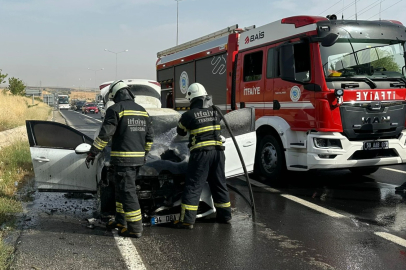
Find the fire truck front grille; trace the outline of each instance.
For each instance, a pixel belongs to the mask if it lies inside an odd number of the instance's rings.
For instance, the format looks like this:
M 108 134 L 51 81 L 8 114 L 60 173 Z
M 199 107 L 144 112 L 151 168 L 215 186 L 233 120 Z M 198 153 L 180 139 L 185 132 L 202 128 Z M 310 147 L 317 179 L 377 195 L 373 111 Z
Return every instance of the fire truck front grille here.
M 397 157 L 399 156 L 396 150 L 394 149 L 383 149 L 379 150 L 361 150 L 354 152 L 354 154 L 347 160 L 363 160 L 367 159 L 384 158 Z
M 368 102 L 354 103 L 345 103 L 340 106 L 340 111 L 343 129 L 343 132 L 348 139 L 353 141 L 383 138 L 396 138 L 400 134 L 404 127 L 406 112 L 406 103 L 401 101 L 391 102 Z

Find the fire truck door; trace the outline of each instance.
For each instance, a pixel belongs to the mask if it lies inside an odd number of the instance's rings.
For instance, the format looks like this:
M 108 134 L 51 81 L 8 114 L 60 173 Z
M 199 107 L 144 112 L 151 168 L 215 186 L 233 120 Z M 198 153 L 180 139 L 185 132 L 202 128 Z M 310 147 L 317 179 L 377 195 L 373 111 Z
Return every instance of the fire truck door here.
M 265 60 L 266 58 L 265 69 L 265 74 L 264 99 L 264 116 L 270 116 L 274 115 L 274 98 L 277 99 L 276 97 L 282 93 L 278 93 L 280 92 L 275 93 L 274 88 L 274 82 L 276 77 L 277 67 L 276 63 L 278 59 L 276 53 L 275 45 L 271 45 L 266 48 L 266 53 Z M 278 109 L 278 104 L 276 104 L 275 108 Z
M 256 118 L 263 116 L 264 110 L 264 101 L 265 85 L 264 83 L 266 75 L 264 71 L 265 62 L 264 59 L 264 52 L 265 48 L 261 48 L 254 51 L 249 51 L 241 55 L 243 63 L 242 64 L 243 69 L 242 74 L 243 76 L 240 77 L 240 85 L 239 90 L 240 96 L 240 106 L 244 107 L 254 107 L 256 110 Z

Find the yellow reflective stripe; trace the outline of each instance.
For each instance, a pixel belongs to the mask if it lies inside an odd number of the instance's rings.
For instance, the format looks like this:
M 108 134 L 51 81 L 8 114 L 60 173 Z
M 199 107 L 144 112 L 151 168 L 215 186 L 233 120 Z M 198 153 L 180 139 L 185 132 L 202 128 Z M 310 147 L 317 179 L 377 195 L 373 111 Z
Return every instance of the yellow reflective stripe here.
M 143 157 L 145 156 L 145 152 L 125 152 L 111 151 L 111 156 L 118 157 Z
M 95 141 L 93 144 L 94 147 L 100 150 L 103 150 L 104 147 L 97 144 L 96 143 Z
M 213 126 L 209 126 L 197 129 L 192 130 L 191 129 L 190 134 L 195 135 L 199 133 L 207 132 L 208 131 L 219 130 L 221 129 L 220 125 L 215 125 Z
M 123 214 L 124 214 L 124 210 L 121 208 L 116 208 L 116 212 Z
M 98 137 L 94 140 L 96 141 L 101 145 L 105 146 L 109 143 L 107 142 L 102 140 Z
M 185 127 L 180 123 L 182 122 L 178 122 L 178 127 L 182 129 L 186 132 L 189 131 L 185 128 L 187 127 Z
M 153 144 L 153 142 L 146 142 L 145 149 L 146 151 L 150 151 Z
M 141 217 L 143 216 L 140 215 L 130 218 L 127 217 L 125 218 L 127 222 L 134 222 L 139 221 L 143 218 Z
M 202 142 L 195 145 L 191 147 L 190 146 L 190 150 L 192 150 L 200 147 L 209 146 L 222 146 L 222 142 L 220 141 L 204 141 L 206 142 Z
M 193 211 L 197 211 L 198 209 L 198 205 L 187 205 L 182 203 L 181 206 L 182 209 Z
M 217 207 L 222 208 L 231 207 L 231 203 L 229 202 L 225 203 L 214 203 L 214 206 Z
M 125 216 L 131 216 L 140 215 L 141 214 L 141 210 L 140 209 L 138 210 L 129 212 L 125 212 Z
M 109 143 L 102 140 L 98 137 L 94 140 L 93 145 L 94 146 L 98 149 L 101 150 Z
M 116 202 L 116 206 L 119 207 L 123 208 L 121 207 L 123 207 L 122 203 L 118 202 Z
M 142 116 L 149 117 L 148 113 L 144 111 L 125 110 L 121 112 L 120 111 L 119 116 L 120 118 L 124 116 Z

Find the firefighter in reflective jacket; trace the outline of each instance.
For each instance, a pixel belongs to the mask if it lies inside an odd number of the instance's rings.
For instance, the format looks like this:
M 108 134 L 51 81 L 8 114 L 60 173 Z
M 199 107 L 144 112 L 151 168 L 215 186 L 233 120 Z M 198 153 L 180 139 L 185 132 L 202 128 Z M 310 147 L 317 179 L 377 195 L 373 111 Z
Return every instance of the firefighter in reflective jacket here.
M 111 163 L 114 167 L 115 175 L 115 183 L 116 213 L 114 221 L 110 221 L 107 225 L 107 229 L 119 228 L 119 235 L 124 236 L 137 238 L 141 237 L 142 231 L 142 219 L 140 207 L 136 192 L 136 171 L 138 167 L 144 164 L 147 155 L 151 148 L 153 141 L 153 133 L 150 119 L 148 114 L 143 107 L 134 102 L 134 97 L 129 90 L 127 85 L 122 81 L 115 81 L 110 85 L 109 92 L 110 97 L 114 100 L 115 104 L 108 108 L 99 135 L 95 140 L 86 161 L 93 162 L 95 157 L 108 143 L 112 138 L 111 155 Z
M 186 97 L 191 103 L 190 110 L 181 115 L 177 128 L 177 134 L 184 136 L 190 133 L 189 141 L 190 157 L 188 165 L 187 176 L 184 190 L 182 195 L 181 212 L 180 220 L 174 222 L 175 227 L 180 228 L 192 229 L 195 222 L 197 212 L 200 198 L 203 188 L 207 181 L 211 190 L 213 199 L 217 212 L 216 218 L 217 222 L 229 224 L 231 219 L 231 206 L 225 178 L 225 162 L 224 147 L 220 135 L 220 117 L 211 105 L 211 97 L 208 97 L 205 89 L 200 83 L 192 83 L 188 89 Z

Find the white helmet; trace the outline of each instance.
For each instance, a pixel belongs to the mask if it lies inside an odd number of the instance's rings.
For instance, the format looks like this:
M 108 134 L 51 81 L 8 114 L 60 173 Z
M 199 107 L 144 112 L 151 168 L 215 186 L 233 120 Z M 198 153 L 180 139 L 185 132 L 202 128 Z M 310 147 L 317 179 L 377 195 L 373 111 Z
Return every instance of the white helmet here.
M 110 84 L 109 89 L 109 98 L 113 99 L 119 90 L 123 89 L 124 88 L 128 88 L 128 85 L 121 80 L 117 80 Z
M 205 90 L 204 86 L 199 83 L 194 83 L 190 85 L 186 94 L 186 99 L 191 100 L 194 98 L 202 96 L 206 96 L 207 95 L 207 91 Z

